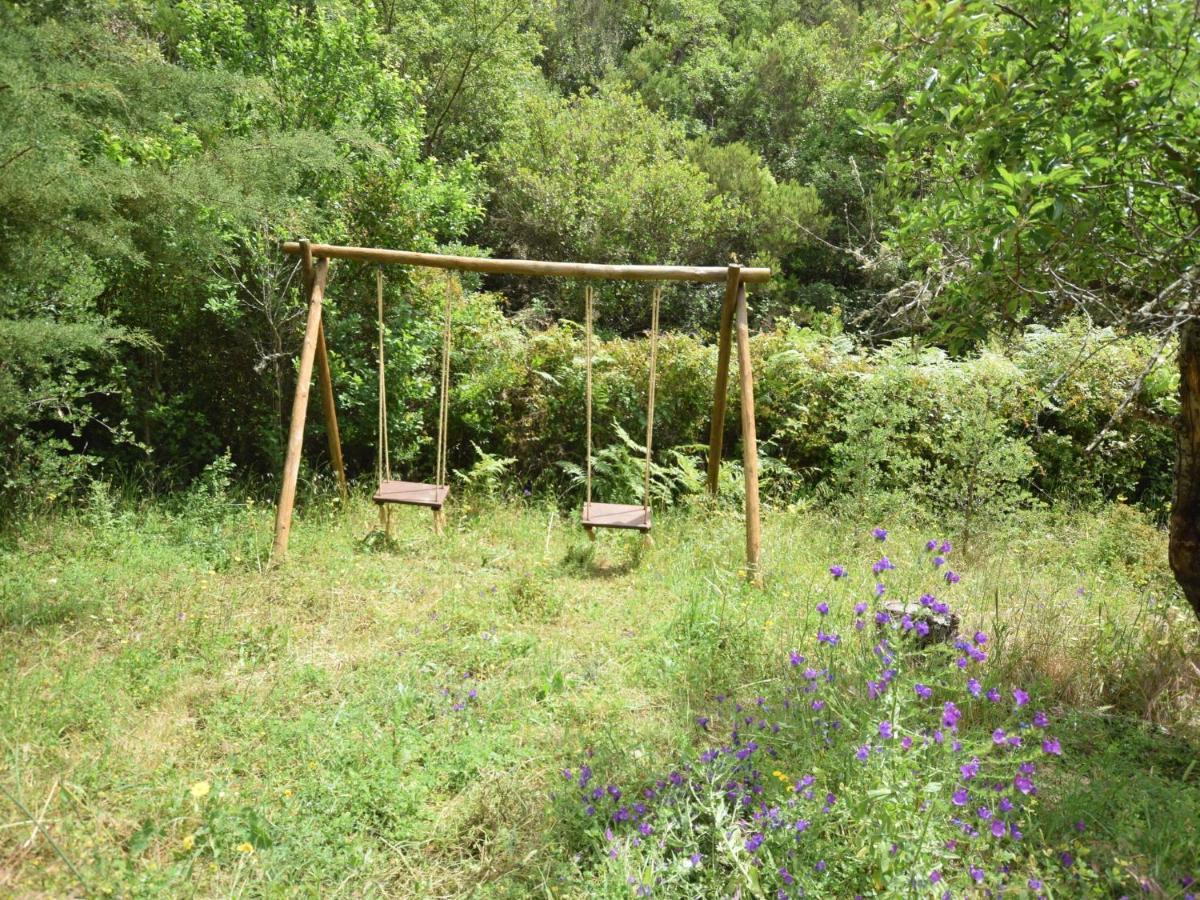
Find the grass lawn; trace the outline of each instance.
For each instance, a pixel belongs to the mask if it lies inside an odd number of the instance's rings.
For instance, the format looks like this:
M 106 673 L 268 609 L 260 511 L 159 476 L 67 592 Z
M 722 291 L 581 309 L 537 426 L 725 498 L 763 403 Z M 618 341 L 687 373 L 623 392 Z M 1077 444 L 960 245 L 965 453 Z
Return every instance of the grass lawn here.
M 791 650 L 817 654 L 815 600 L 829 590 L 831 563 L 867 575 L 880 550 L 869 529 L 888 525 L 887 550 L 899 564 L 917 566 L 934 529 L 800 510 L 768 511 L 765 520 L 766 585 L 757 591 L 741 577 L 743 538 L 738 511 L 719 505 L 658 514 L 653 548 L 631 535 L 604 533 L 593 551 L 570 516 L 539 506 L 458 502 L 441 540 L 419 510 L 395 515 L 394 543 L 385 547 L 368 502 L 309 504 L 296 521 L 288 564 L 266 568 L 272 510 L 211 497 L 189 508 L 160 503 L 128 508 L 100 496 L 84 513 L 32 519 L 0 544 L 0 895 L 33 896 L 75 893 L 370 896 L 694 896 L 808 891 L 808 896 L 943 895 L 926 868 L 940 865 L 958 897 L 975 883 L 937 822 L 912 835 L 905 811 L 872 823 L 872 806 L 813 835 L 814 854 L 837 862 L 823 883 L 805 855 L 717 866 L 718 851 L 692 882 L 677 871 L 660 882 L 628 866 L 649 856 L 603 834 L 607 823 L 580 813 L 574 781 L 584 759 L 604 782 L 639 791 L 716 743 L 717 697 L 784 696 Z M 1162 535 L 1128 507 L 1091 513 L 1030 515 L 953 539 L 953 602 L 964 634 L 988 633 L 988 679 L 1023 685 L 1051 715 L 1064 752 L 1043 763 L 1036 800 L 1026 811 L 1026 849 L 987 858 L 1022 874 L 1008 894 L 1034 896 L 1025 876 L 1043 863 L 1051 896 L 1185 895 L 1187 878 L 1200 876 L 1200 725 L 1196 625 L 1174 600 Z M 875 837 L 892 829 L 902 846 L 875 860 Z M 771 880 L 787 864 L 806 873 L 794 889 Z M 877 770 L 879 790 L 895 792 L 895 770 Z M 787 764 L 801 766 L 810 745 L 795 741 Z M 701 815 L 695 828 L 719 828 Z

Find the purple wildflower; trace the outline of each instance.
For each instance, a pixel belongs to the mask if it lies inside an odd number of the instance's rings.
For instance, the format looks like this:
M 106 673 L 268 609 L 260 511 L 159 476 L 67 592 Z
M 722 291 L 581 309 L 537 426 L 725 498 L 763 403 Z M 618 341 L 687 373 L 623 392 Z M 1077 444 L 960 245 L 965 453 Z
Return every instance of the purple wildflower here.
M 873 536 L 880 542 L 886 541 L 888 535 L 888 531 L 881 527 L 875 527 L 872 532 Z
M 1020 708 L 1024 706 L 1028 703 L 1030 698 L 1029 694 L 1020 688 L 1016 688 L 1013 692 L 1013 696 L 1016 707 Z
M 827 615 L 829 612 L 829 605 L 823 601 L 818 604 L 816 608 L 819 613 L 823 616 Z
M 889 739 L 893 737 L 893 727 L 891 721 L 884 721 L 879 724 L 879 733 L 882 738 Z
M 834 565 L 829 568 L 829 573 L 836 579 L 845 577 L 847 573 L 845 567 L 838 565 Z
M 969 678 L 967 682 L 967 688 L 971 695 L 977 698 L 981 696 L 982 691 L 982 687 L 979 681 L 974 678 Z
M 914 687 L 916 694 L 923 699 L 929 699 L 933 693 L 932 689 L 922 683 L 917 683 Z
M 745 841 L 745 848 L 748 852 L 753 853 L 757 852 L 764 840 L 764 835 L 761 833 L 754 833 Z
M 965 806 L 969 801 L 969 792 L 965 787 L 961 787 L 956 790 L 952 796 L 952 803 L 957 806 Z
M 872 571 L 877 575 L 885 571 L 892 570 L 896 568 L 887 556 L 883 556 L 873 564 Z
M 960 582 L 961 578 L 957 573 L 951 570 L 947 570 L 943 576 L 948 584 L 956 584 Z
M 961 717 L 961 713 L 953 702 L 947 700 L 944 706 L 942 720 L 945 727 L 955 730 L 958 722 Z
M 1058 740 L 1054 738 L 1043 739 L 1042 746 L 1044 753 L 1048 754 L 1062 756 L 1062 749 Z

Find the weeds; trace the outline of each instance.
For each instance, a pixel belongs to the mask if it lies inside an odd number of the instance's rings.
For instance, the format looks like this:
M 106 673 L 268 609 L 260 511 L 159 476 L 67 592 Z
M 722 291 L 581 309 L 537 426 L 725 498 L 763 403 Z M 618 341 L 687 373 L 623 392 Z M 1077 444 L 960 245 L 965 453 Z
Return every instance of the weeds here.
M 867 700 L 868 682 L 883 678 L 873 618 L 855 631 L 855 604 L 872 602 L 879 545 L 866 524 L 815 513 L 769 511 L 766 590 L 751 589 L 739 575 L 740 518 L 721 504 L 671 510 L 656 521 L 655 546 L 644 550 L 636 536 L 604 535 L 593 546 L 557 512 L 524 502 L 478 508 L 435 538 L 426 516 L 396 516 L 394 544 L 362 543 L 375 517 L 369 503 L 304 506 L 294 528 L 291 563 L 273 571 L 246 562 L 270 542 L 271 511 L 246 502 L 214 475 L 194 508 L 126 501 L 101 489 L 82 514 L 34 519 L 0 555 L 0 753 L 0 784 L 40 825 L 2 796 L 0 894 L 79 890 L 65 857 L 95 892 L 236 894 L 265 892 L 274 883 L 409 895 L 629 895 L 646 884 L 660 896 L 702 885 L 718 893 L 779 882 L 779 868 L 811 885 L 909 895 L 914 864 L 970 890 L 970 864 L 984 867 L 995 890 L 1000 865 L 1068 894 L 1138 889 L 1143 878 L 1167 896 L 1181 896 L 1197 839 L 1195 624 L 1178 614 L 1157 531 L 1123 507 L 1069 518 L 1049 511 L 989 524 L 947 557 L 963 580 L 950 588 L 931 567 L 893 553 L 884 599 L 920 594 L 912 572 L 932 573 L 961 617 L 961 635 L 988 634 L 982 686 L 1022 686 L 1051 717 L 1062 758 L 1031 744 L 1039 802 L 1020 807 L 1018 851 L 1040 842 L 1076 860 L 1070 882 L 1053 860 L 967 855 L 970 844 L 948 819 L 959 755 L 1015 767 L 1016 754 L 979 751 L 1014 710 L 973 698 L 952 657 L 906 651 L 897 631 L 885 634 L 897 655 L 888 700 Z M 615 843 L 575 803 L 581 761 L 626 795 L 609 815 L 701 753 L 729 746 L 712 764 L 733 765 L 749 741 L 768 746 L 744 723 L 733 745 L 734 702 L 753 708 L 761 695 L 784 737 L 771 736 L 780 758 L 753 765 L 764 798 L 811 822 L 804 843 L 758 826 L 719 789 L 730 780 L 701 783 L 651 825 L 695 838 L 702 865 L 655 883 L 654 852 L 629 846 L 638 822 L 613 824 Z M 920 738 L 948 699 L 960 709 L 961 754 Z M 914 546 L 922 537 L 915 525 L 892 528 L 886 547 Z M 826 712 L 781 709 L 796 693 L 825 700 Z M 807 667 L 836 676 L 805 695 Z M 801 791 L 785 790 L 813 774 L 813 810 Z M 827 748 L 818 721 L 843 723 Z M 834 561 L 852 574 L 835 582 L 827 570 Z M 916 680 L 936 691 L 928 701 L 914 693 Z M 744 846 L 758 832 L 764 841 L 753 855 Z M 793 669 L 792 650 L 809 659 Z M 822 814 L 827 792 L 839 801 Z

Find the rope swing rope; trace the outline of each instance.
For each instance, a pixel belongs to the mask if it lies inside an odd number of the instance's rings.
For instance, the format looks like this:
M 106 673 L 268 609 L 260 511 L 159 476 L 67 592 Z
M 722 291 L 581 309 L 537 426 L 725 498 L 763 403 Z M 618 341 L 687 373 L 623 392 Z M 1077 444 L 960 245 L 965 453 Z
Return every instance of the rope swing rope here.
M 429 506 L 434 510 L 434 521 L 440 529 L 440 511 L 450 491 L 448 470 L 450 426 L 450 354 L 452 347 L 451 312 L 455 296 L 462 293 L 455 276 L 446 275 L 442 319 L 442 374 L 438 388 L 437 458 L 434 464 L 433 485 L 423 485 L 418 482 L 391 481 L 391 448 L 388 437 L 388 369 L 385 356 L 386 327 L 383 315 L 383 269 L 376 269 L 376 320 L 379 344 L 379 418 L 378 455 L 376 459 L 376 475 L 379 482 L 379 490 L 374 498 L 382 509 L 385 504 L 396 503 Z
M 450 371 L 450 360 L 452 336 L 451 319 L 451 308 L 457 280 L 450 276 L 445 278 L 441 384 L 440 389 L 437 458 L 435 477 L 436 484 L 444 487 L 447 483 L 447 456 Z
M 592 429 L 593 383 L 592 373 L 593 365 L 593 322 L 594 290 L 590 284 L 585 287 L 586 382 L 585 393 L 586 423 L 586 507 L 590 507 L 592 500 Z
M 643 508 L 649 509 L 655 403 L 659 319 L 662 291 L 661 285 L 656 285 L 652 295 L 649 377 L 648 382 L 648 400 L 643 499 Z
M 630 519 L 619 525 L 616 517 L 608 523 L 608 527 L 634 527 L 649 531 L 650 489 L 652 466 L 654 413 L 655 407 L 659 326 L 662 291 L 661 285 L 656 285 L 652 293 L 649 366 L 647 396 L 647 415 L 642 498 L 640 521 L 635 525 Z M 585 388 L 586 454 L 584 525 L 589 529 L 597 525 L 606 525 L 592 514 L 593 472 L 593 404 L 594 383 L 593 370 L 594 345 L 595 291 L 590 284 L 584 289 L 585 321 Z M 615 515 L 622 516 L 618 510 Z
M 385 360 L 385 328 L 383 308 L 384 285 L 382 268 L 376 268 L 376 285 L 378 340 L 378 398 L 377 483 L 392 479 L 390 467 L 390 454 L 388 440 L 386 371 Z

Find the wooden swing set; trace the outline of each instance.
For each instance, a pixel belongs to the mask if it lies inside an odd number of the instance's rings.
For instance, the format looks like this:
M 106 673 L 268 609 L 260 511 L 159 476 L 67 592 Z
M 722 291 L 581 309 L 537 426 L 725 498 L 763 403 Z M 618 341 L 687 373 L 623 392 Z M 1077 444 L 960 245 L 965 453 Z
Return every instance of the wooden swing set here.
M 272 559 L 282 560 L 287 554 L 314 363 L 317 368 L 331 459 L 344 500 L 348 493 L 322 317 L 322 307 L 331 259 L 346 259 L 376 264 L 378 351 L 379 430 L 377 472 L 378 489 L 374 495 L 385 529 L 390 529 L 390 507 L 395 504 L 420 506 L 432 509 L 435 529 L 441 534 L 449 490 L 446 463 L 452 337 L 451 310 L 458 283 L 447 280 L 443 313 L 437 451 L 433 484 L 393 480 L 389 460 L 382 265 L 392 264 L 492 274 L 661 282 L 726 283 L 719 328 L 718 355 L 707 465 L 707 489 L 713 496 L 718 492 L 731 352 L 735 330 L 738 357 L 745 493 L 746 568 L 753 579 L 758 579 L 761 551 L 758 467 L 746 284 L 767 282 L 772 274 L 767 268 L 613 265 L 482 258 L 320 244 L 301 240 L 282 244 L 284 253 L 300 256 L 308 308 L 275 526 Z M 650 345 L 643 493 L 641 504 L 597 503 L 592 500 L 592 376 L 595 291 L 590 284 L 585 286 L 586 383 L 585 392 L 586 440 L 585 500 L 580 521 L 591 538 L 596 528 L 634 529 L 648 535 L 651 528 L 650 488 L 661 284 L 655 284 L 651 298 Z

